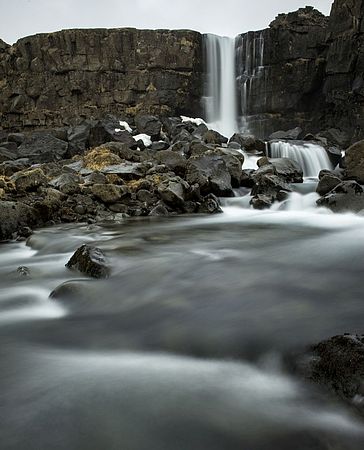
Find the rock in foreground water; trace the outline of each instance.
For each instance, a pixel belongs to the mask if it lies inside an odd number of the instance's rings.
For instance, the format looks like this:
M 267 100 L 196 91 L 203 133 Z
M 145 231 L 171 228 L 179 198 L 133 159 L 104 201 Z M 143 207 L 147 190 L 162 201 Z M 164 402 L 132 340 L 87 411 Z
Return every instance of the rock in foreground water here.
M 109 277 L 111 272 L 110 268 L 107 263 L 105 256 L 101 250 L 97 248 L 89 246 L 85 244 L 78 248 L 66 265 L 67 268 L 81 272 L 81 273 L 94 278 L 105 278 Z

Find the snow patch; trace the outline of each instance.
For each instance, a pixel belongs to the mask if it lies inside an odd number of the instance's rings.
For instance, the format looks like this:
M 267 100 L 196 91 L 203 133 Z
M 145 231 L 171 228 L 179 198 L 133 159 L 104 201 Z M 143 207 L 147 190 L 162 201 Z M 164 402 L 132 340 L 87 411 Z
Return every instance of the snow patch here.
M 181 119 L 183 123 L 189 122 L 192 123 L 197 124 L 195 125 L 199 126 L 203 124 L 207 125 L 206 123 L 203 119 L 199 118 L 191 118 L 184 116 L 180 116 Z
M 142 140 L 145 146 L 146 147 L 150 147 L 152 144 L 151 137 L 149 135 L 145 134 L 141 134 L 134 136 L 134 138 L 135 141 Z
M 125 121 L 119 121 L 121 127 L 125 130 L 131 133 L 132 133 L 132 129 L 129 124 Z

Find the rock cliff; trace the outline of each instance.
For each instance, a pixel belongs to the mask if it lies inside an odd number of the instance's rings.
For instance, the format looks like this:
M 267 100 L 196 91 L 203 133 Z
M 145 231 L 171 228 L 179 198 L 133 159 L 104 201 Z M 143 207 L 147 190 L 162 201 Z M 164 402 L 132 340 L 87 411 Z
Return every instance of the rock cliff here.
M 179 31 L 122 29 L 93 29 L 89 30 L 68 30 L 23 38 L 11 47 L 0 40 L 0 121 L 2 129 L 13 130 L 37 127 L 52 127 L 72 123 L 77 118 L 99 118 L 109 114 L 132 116 L 140 112 L 167 115 L 174 115 L 186 113 L 198 115 L 201 95 L 202 49 L 202 39 L 200 33 L 184 30 Z
M 270 25 L 268 29 L 258 32 L 242 35 L 241 39 L 255 41 L 261 38 L 264 42 L 264 49 L 261 57 L 262 67 L 248 78 L 250 92 L 246 111 L 250 118 L 251 129 L 258 135 L 265 136 L 278 129 L 288 129 L 299 125 L 307 132 L 315 132 L 328 128 L 335 127 L 347 132 L 353 142 L 364 136 L 364 86 L 363 82 L 364 62 L 364 25 L 363 20 L 364 0 L 336 0 L 333 4 L 330 17 L 326 17 L 311 7 L 302 8 L 293 13 L 279 15 Z M 246 59 L 245 53 L 241 65 Z

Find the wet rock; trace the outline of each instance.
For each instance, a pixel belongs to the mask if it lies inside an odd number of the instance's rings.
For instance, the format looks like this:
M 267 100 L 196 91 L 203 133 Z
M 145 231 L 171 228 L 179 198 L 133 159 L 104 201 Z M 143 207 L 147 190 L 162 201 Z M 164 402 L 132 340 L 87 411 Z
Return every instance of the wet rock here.
M 237 143 L 243 149 L 248 153 L 265 152 L 266 145 L 265 142 L 256 138 L 252 135 L 246 135 L 239 133 L 235 133 L 230 139 L 229 144 L 230 146 L 230 143 Z
M 276 170 L 274 166 L 270 164 L 260 168 L 256 171 L 254 173 L 252 176 L 254 183 L 251 193 L 252 196 L 263 195 L 276 199 L 278 192 L 283 191 L 290 192 L 291 190 L 289 185 L 280 177 L 276 174 Z
M 24 266 L 19 266 L 16 271 L 19 276 L 22 277 L 29 277 L 30 275 L 30 269 L 28 267 Z
M 85 244 L 78 248 L 66 265 L 66 267 L 72 270 L 78 271 L 84 274 L 93 278 L 106 278 L 110 276 L 111 270 L 103 253 L 100 249 Z
M 255 209 L 261 210 L 265 209 L 269 209 L 272 206 L 273 202 L 273 198 L 270 196 L 262 194 L 257 194 L 256 196 L 251 199 L 250 203 L 253 207 Z
M 175 207 L 183 207 L 185 202 L 185 195 L 189 188 L 189 184 L 180 177 L 176 177 L 163 181 L 158 187 L 158 192 L 162 200 L 168 205 Z
M 37 223 L 37 216 L 36 211 L 32 208 L 20 202 L 0 201 L 0 241 L 11 239 L 15 237 L 17 233 L 20 228 L 25 227 L 32 226 Z
M 169 214 L 169 212 L 166 206 L 163 202 L 158 202 L 158 204 L 150 211 L 149 216 L 168 216 Z
M 317 200 L 317 205 L 326 207 L 334 212 L 361 212 L 364 208 L 364 194 L 363 189 L 357 182 L 353 181 L 344 181 L 339 184 L 332 190 L 324 196 Z
M 213 194 L 209 194 L 203 198 L 201 203 L 200 203 L 198 207 L 197 212 L 201 214 L 216 214 L 221 213 L 223 212 L 220 206 L 218 198 Z
M 22 143 L 18 148 L 18 153 L 20 158 L 28 158 L 31 163 L 43 163 L 47 162 L 58 161 L 66 157 L 68 149 L 68 143 L 55 137 L 51 132 L 45 131 L 37 131 L 26 135 Z
M 107 184 L 107 180 L 106 176 L 103 173 L 96 171 L 84 177 L 84 183 L 85 185 L 98 184 Z
M 156 203 L 158 199 L 156 195 L 148 190 L 142 189 L 140 189 L 137 193 L 137 199 L 148 206 L 152 205 Z
M 299 372 L 307 378 L 330 391 L 342 399 L 346 400 L 364 415 L 364 335 L 356 335 L 346 334 L 333 337 L 309 348 L 308 351 L 298 357 L 295 363 L 295 370 Z
M 228 138 L 227 138 L 216 131 L 212 130 L 208 130 L 203 136 L 203 141 L 207 144 L 215 144 L 220 145 L 228 143 Z
M 212 193 L 218 196 L 232 197 L 234 195 L 231 183 L 231 176 L 224 160 L 221 156 L 211 152 L 209 152 L 201 156 L 192 157 L 188 160 L 186 174 L 186 179 L 190 185 L 197 184 L 200 186 L 201 194 L 205 195 Z
M 7 161 L 11 161 L 17 159 L 18 155 L 12 151 L 2 146 L 2 144 L 0 144 L 0 163 Z
M 132 135 L 128 131 L 120 129 L 120 124 L 118 120 L 114 118 L 106 118 L 99 121 L 91 127 L 89 137 L 89 146 L 92 148 L 101 146 L 106 143 L 114 141 L 115 142 L 119 142 L 127 144 L 131 148 L 136 148 L 136 143 Z
M 75 155 L 82 155 L 89 146 L 89 140 L 91 127 L 91 123 L 85 123 L 75 126 L 69 128 L 67 132 L 67 137 L 69 145 L 68 150 L 68 156 L 72 157 Z
M 231 177 L 231 184 L 233 188 L 239 188 L 241 184 L 242 170 L 242 165 L 241 160 L 234 156 L 230 154 L 224 154 L 221 156 L 224 161 L 226 165 L 226 167 Z
M 151 150 L 154 151 L 160 151 L 165 150 L 169 148 L 169 143 L 165 141 L 155 141 L 157 142 L 152 142 L 152 144 L 150 147 Z
M 300 127 L 296 127 L 296 128 L 286 131 L 278 131 L 273 133 L 269 136 L 269 140 L 297 140 L 301 137 L 302 133 L 302 129 Z
M 21 133 L 9 133 L 9 136 L 8 134 L 7 138 L 9 142 L 14 142 L 17 146 L 17 147 L 21 145 L 24 142 L 25 138 L 25 134 Z
M 332 128 L 329 129 L 321 132 L 316 135 L 317 138 L 325 138 L 329 146 L 334 146 L 345 149 L 346 148 L 350 145 L 350 138 L 347 133 L 338 129 Z
M 143 177 L 146 173 L 146 166 L 140 163 L 132 163 L 127 162 L 119 164 L 105 167 L 101 170 L 105 175 L 109 174 L 113 174 L 118 175 L 119 178 L 125 181 L 137 180 Z
M 303 171 L 300 166 L 297 162 L 288 158 L 269 158 L 268 162 L 275 168 L 275 173 L 280 177 L 287 183 L 303 183 Z M 259 159 L 258 164 L 259 164 Z
M 251 169 L 247 169 L 242 171 L 241 179 L 240 184 L 243 187 L 248 188 L 252 188 L 254 185 L 254 181 L 253 176 L 255 172 L 255 170 Z
M 68 195 L 72 195 L 76 193 L 80 192 L 80 184 L 82 183 L 82 179 L 79 175 L 70 173 L 65 173 L 52 180 L 49 184 L 63 193 Z
M 119 186 L 112 184 L 95 184 L 91 187 L 91 191 L 93 195 L 104 203 L 109 204 L 115 203 L 117 202 L 129 194 L 129 189 L 125 186 Z
M 24 158 L 25 159 L 20 159 L 13 161 L 7 161 L 0 164 L 0 175 L 3 175 L 9 177 L 18 172 L 25 169 L 27 167 L 29 167 L 30 163 L 28 159 Z
M 340 148 L 331 146 L 326 148 L 327 153 L 331 162 L 334 168 L 335 167 L 341 162 L 342 158 L 342 152 Z
M 364 140 L 357 142 L 351 146 L 346 150 L 345 156 L 346 172 L 345 174 L 346 178 L 354 180 L 361 184 L 364 184 Z
M 88 282 L 80 281 L 75 281 L 73 280 L 65 282 L 58 286 L 53 290 L 49 296 L 50 299 L 55 300 L 60 300 L 65 301 L 69 300 L 74 301 L 74 300 L 83 301 L 89 301 L 94 291 L 94 287 L 92 283 Z
M 119 142 L 106 142 L 108 143 L 102 145 L 102 148 L 106 149 L 113 153 L 119 157 L 123 160 L 125 160 L 133 162 L 139 162 L 144 159 L 144 158 L 143 154 L 139 151 L 134 149 L 129 148 L 127 144 Z
M 18 172 L 11 177 L 11 180 L 14 184 L 17 191 L 32 191 L 37 189 L 38 187 L 46 185 L 48 181 L 46 176 L 41 168 L 34 169 Z
M 137 129 L 140 133 L 149 135 L 153 140 L 158 140 L 160 136 L 161 128 L 162 130 L 162 125 L 161 121 L 157 117 L 150 115 L 141 115 L 136 117 L 135 122 Z
M 324 196 L 337 186 L 342 182 L 342 180 L 333 174 L 329 173 L 321 177 L 317 186 L 316 191 L 320 196 Z
M 179 176 L 184 176 L 186 171 L 187 161 L 185 157 L 178 153 L 174 151 L 169 150 L 159 151 L 155 158 L 159 164 L 163 164 L 169 168 Z

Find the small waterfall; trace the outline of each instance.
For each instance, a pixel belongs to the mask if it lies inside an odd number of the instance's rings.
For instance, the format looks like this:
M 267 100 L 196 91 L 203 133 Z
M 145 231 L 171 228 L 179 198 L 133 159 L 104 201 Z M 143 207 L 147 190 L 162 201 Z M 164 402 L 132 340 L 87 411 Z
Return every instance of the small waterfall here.
M 257 88 L 256 82 L 265 76 L 264 57 L 264 39 L 263 32 L 249 32 L 237 38 L 236 64 L 237 68 L 237 78 L 240 94 L 240 103 L 241 129 L 244 131 L 248 131 L 248 121 L 247 117 L 251 107 L 251 94 L 255 92 Z M 261 99 L 260 97 L 259 102 L 263 101 L 266 105 L 266 99 Z
M 205 35 L 205 46 L 207 69 L 206 77 L 205 110 L 207 121 L 215 129 L 224 135 L 229 137 L 237 131 L 236 77 L 235 66 L 235 39 L 227 37 L 222 37 L 211 34 Z
M 311 143 L 294 143 L 279 141 L 275 142 L 271 142 L 269 146 L 269 156 L 273 158 L 280 158 L 285 157 L 294 160 L 299 163 L 303 171 L 305 177 L 317 177 L 320 171 L 324 169 L 332 169 L 332 165 L 325 149 L 319 145 Z

